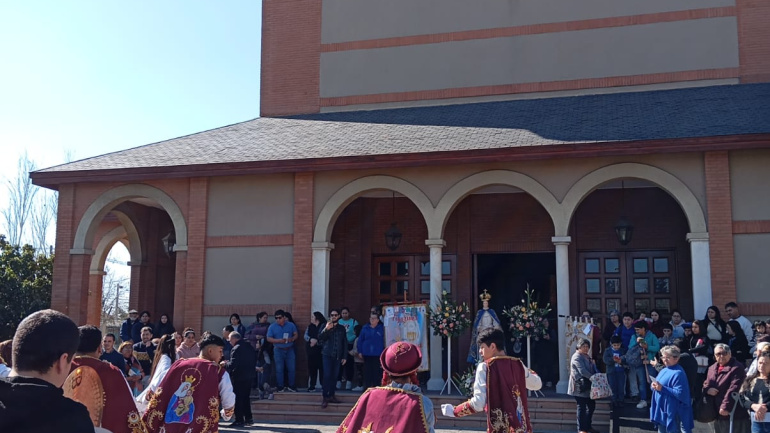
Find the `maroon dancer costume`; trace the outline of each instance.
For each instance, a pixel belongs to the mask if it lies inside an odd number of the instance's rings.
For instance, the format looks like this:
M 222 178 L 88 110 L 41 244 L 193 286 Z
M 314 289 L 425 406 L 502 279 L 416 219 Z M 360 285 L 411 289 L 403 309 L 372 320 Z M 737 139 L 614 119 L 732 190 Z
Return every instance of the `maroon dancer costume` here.
M 220 398 L 219 385 L 226 372 L 224 368 L 208 360 L 199 358 L 192 358 L 178 361 L 172 365 L 151 399 L 143 418 L 149 432 L 182 433 L 209 433 L 218 431 Z
M 362 395 L 338 428 L 337 433 L 379 432 L 390 433 L 426 433 L 433 432 L 433 406 L 429 399 L 421 394 L 419 387 L 413 384 L 411 378 L 423 361 L 418 347 L 410 343 L 398 342 L 388 347 L 382 354 L 380 360 L 386 375 L 394 381 L 388 386 L 370 388 Z
M 527 396 L 525 382 L 525 375 L 526 369 L 519 359 L 506 356 L 498 356 L 485 361 L 487 365 L 487 416 L 489 433 L 516 432 L 516 433 L 533 432 L 527 410 Z M 469 400 L 455 408 L 455 416 L 460 417 L 476 413 Z
M 147 431 L 135 404 L 131 393 L 123 374 L 119 369 L 108 362 L 88 356 L 76 356 L 72 363 L 70 373 L 62 387 L 65 396 L 81 403 L 87 407 L 94 426 L 102 427 L 114 433 L 146 433 Z

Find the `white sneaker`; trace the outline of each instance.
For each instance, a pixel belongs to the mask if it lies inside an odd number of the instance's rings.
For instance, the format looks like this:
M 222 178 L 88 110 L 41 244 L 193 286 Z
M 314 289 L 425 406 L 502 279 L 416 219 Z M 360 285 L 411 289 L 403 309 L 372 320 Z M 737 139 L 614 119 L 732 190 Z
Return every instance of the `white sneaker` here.
M 643 409 L 648 407 L 648 402 L 647 404 L 646 400 L 641 400 L 636 406 L 637 409 Z
M 342 383 L 341 381 L 337 381 L 336 386 L 337 389 L 341 389 L 342 387 Z
M 356 387 L 351 390 L 354 391 L 358 392 L 363 391 L 363 388 L 360 386 Z
M 352 387 L 352 381 L 347 381 L 346 388 L 348 390 L 352 390 L 353 385 Z

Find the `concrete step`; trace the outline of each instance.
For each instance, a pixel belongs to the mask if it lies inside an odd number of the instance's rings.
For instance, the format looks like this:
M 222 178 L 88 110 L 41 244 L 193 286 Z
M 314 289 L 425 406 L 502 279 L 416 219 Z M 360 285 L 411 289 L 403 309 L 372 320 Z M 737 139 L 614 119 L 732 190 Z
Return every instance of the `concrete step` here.
M 322 394 L 305 392 L 291 393 L 276 393 L 273 400 L 252 399 L 252 409 L 254 418 L 266 422 L 296 422 L 339 425 L 361 395 L 358 393 L 341 391 L 336 393 L 336 397 L 341 403 L 328 405 L 326 409 L 321 409 Z M 573 399 L 562 396 L 530 398 L 528 402 L 530 415 L 532 419 L 533 429 L 539 432 L 574 431 L 576 427 L 576 406 Z M 443 396 L 428 393 L 428 396 L 434 404 L 434 412 L 437 427 L 441 428 L 486 429 L 486 415 L 481 413 L 461 418 L 448 418 L 441 415 L 440 410 L 441 405 L 447 403 L 456 405 L 466 400 L 458 396 Z M 609 401 L 597 401 L 597 409 L 594 414 L 593 421 L 595 428 L 604 431 L 609 431 L 611 414 Z

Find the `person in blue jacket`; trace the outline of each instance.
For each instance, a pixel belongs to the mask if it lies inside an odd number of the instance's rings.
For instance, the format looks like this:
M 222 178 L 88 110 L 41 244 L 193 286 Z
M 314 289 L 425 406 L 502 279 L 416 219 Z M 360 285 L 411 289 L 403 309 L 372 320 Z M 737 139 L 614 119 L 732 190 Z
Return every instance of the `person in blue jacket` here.
M 660 371 L 650 386 L 652 390 L 652 398 L 650 414 L 650 419 L 657 427 L 659 433 L 691 433 L 694 426 L 693 414 L 688 381 L 685 372 L 678 364 L 680 356 L 680 349 L 675 346 L 665 346 L 661 351 L 661 360 L 666 367 Z
M 358 353 L 364 357 L 364 380 L 363 384 L 364 390 L 371 387 L 379 386 L 382 379 L 382 371 L 380 363 L 380 356 L 385 349 L 384 344 L 384 327 L 377 313 L 370 313 L 369 323 L 362 328 L 358 341 Z

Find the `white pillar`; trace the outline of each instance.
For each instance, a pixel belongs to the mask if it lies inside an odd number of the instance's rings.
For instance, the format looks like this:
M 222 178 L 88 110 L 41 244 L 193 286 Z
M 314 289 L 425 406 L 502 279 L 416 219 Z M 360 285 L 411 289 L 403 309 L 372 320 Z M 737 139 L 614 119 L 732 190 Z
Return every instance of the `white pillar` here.
M 430 247 L 430 304 L 431 308 L 435 308 L 439 303 L 442 293 L 442 249 L 446 245 L 444 240 L 440 239 L 430 239 L 425 241 L 426 245 Z M 428 330 L 430 337 L 430 378 L 428 382 L 428 390 L 441 390 L 445 382 L 442 377 L 442 338 L 434 335 L 429 325 Z M 414 289 L 419 290 L 419 288 Z
M 319 311 L 326 316 L 329 311 L 329 279 L 330 251 L 334 248 L 334 244 L 327 242 L 314 242 L 311 244 L 312 252 L 312 272 L 311 295 L 311 311 Z
M 700 317 L 705 314 L 708 307 L 712 305 L 712 294 L 710 264 L 710 254 L 709 237 L 708 233 L 687 233 L 687 239 L 690 243 L 691 251 L 692 284 L 693 294 L 693 307 L 694 317 Z
M 566 324 L 566 316 L 570 315 L 569 265 L 569 245 L 572 237 L 566 236 L 552 237 L 555 248 L 556 275 L 557 291 L 557 299 L 558 339 L 559 381 L 556 386 L 556 392 L 566 394 L 568 385 L 569 373 L 566 362 L 567 359 L 570 354 L 566 354 L 566 338 L 565 334 Z

